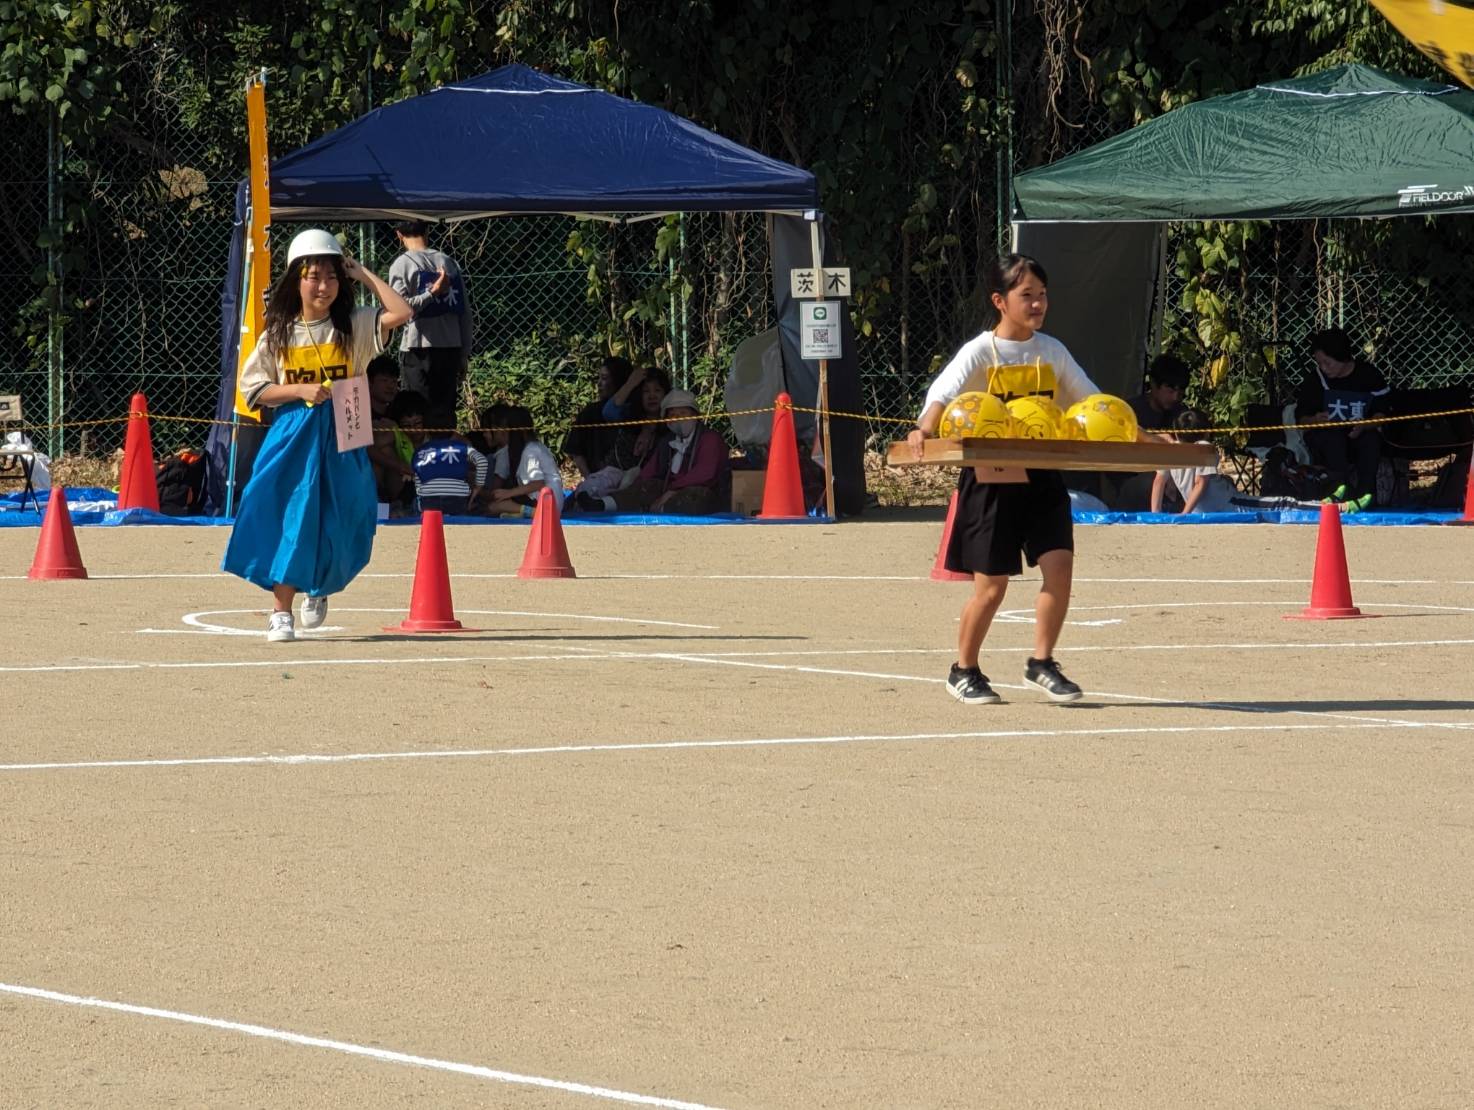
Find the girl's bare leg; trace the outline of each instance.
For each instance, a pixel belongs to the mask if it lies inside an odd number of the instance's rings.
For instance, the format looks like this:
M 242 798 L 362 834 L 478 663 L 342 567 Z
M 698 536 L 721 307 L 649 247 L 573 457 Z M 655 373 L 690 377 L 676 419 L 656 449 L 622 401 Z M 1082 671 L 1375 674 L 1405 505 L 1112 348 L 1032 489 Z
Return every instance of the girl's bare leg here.
M 291 612 L 295 596 L 299 592 L 294 586 L 279 584 L 272 587 L 272 593 L 275 600 L 274 610 L 280 612 Z
M 1073 564 L 1073 552 L 1064 548 L 1043 553 L 1037 562 L 1044 581 L 1036 602 L 1034 659 L 1050 659 L 1068 613 L 1072 584 Z
M 1006 593 L 1008 582 L 1007 575 L 994 575 L 974 574 L 974 593 L 965 604 L 960 618 L 958 662 L 961 667 L 970 668 L 978 665 L 979 652 L 992 620 Z

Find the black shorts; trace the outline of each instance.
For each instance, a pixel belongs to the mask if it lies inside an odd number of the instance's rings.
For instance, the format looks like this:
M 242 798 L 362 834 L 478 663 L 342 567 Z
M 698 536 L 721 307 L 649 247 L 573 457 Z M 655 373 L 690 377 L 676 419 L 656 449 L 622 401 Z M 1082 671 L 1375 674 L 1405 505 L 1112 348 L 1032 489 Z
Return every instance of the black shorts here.
M 1028 483 L 1010 484 L 979 483 L 971 467 L 963 467 L 959 478 L 957 510 L 945 560 L 946 569 L 956 572 L 992 575 L 1015 575 L 1022 572 L 1022 554 L 1033 567 L 1041 555 L 1053 550 L 1073 550 L 1073 525 L 1068 491 L 1059 472 L 1028 470 Z

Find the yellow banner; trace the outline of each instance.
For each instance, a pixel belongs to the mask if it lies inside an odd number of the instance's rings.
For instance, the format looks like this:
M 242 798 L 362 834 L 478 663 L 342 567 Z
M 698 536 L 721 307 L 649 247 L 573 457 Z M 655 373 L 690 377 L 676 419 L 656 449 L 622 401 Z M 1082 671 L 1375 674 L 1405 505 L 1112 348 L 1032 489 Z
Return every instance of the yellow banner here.
M 235 412 L 242 416 L 259 419 L 259 413 L 248 407 L 239 387 L 240 372 L 265 330 L 264 309 L 270 281 L 270 255 L 268 241 L 270 215 L 265 90 L 264 78 L 248 81 L 246 93 L 249 151 L 249 183 L 248 216 L 245 229 L 244 277 L 235 403 Z
M 1398 31 L 1410 40 L 1421 52 L 1444 68 L 1466 85 L 1474 88 L 1474 0 L 1371 0 L 1374 5 Z

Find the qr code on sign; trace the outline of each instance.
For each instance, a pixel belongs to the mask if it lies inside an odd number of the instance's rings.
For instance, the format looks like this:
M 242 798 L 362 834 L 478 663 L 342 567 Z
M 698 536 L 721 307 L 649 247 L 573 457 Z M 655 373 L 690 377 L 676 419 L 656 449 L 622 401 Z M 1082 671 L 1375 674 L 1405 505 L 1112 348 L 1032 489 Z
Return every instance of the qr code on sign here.
M 816 327 L 811 329 L 811 336 L 814 343 L 822 345 L 828 345 L 831 341 L 829 327 Z

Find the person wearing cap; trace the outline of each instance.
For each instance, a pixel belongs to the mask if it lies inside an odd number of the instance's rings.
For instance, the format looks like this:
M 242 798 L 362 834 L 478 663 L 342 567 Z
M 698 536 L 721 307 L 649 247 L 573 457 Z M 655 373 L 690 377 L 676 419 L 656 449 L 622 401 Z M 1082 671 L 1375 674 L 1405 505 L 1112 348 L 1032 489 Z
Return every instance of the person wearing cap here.
M 601 500 L 600 507 L 607 508 L 610 500 L 619 511 L 699 515 L 726 510 L 730 504 L 730 473 L 729 448 L 719 433 L 701 426 L 696 397 L 686 389 L 671 389 L 661 401 L 661 414 L 668 424 L 669 432 L 643 466 L 635 483 Z
M 461 269 L 449 255 L 428 246 L 428 224 L 421 220 L 406 220 L 395 224 L 395 232 L 403 251 L 391 264 L 388 274 L 389 285 L 402 295 L 415 314 L 401 333 L 401 387 L 423 394 L 433 410 L 454 412 L 458 406 L 473 340 L 473 317 Z
M 264 332 L 241 371 L 239 386 L 248 406 L 276 410 L 245 489 L 221 567 L 273 593 L 274 602 L 266 639 L 277 642 L 296 639 L 292 605 L 298 592 L 308 595 L 302 606 L 302 627 L 317 628 L 325 621 L 328 595 L 341 591 L 370 560 L 378 505 L 372 468 L 366 449 L 338 452 L 329 389 L 333 381 L 365 374 L 370 361 L 383 350 L 393 329 L 411 319 L 411 307 L 388 284 L 345 253 L 333 234 L 315 228 L 296 235 L 288 249 L 285 269 L 267 297 Z M 356 307 L 351 282 L 363 284 L 382 304 Z

